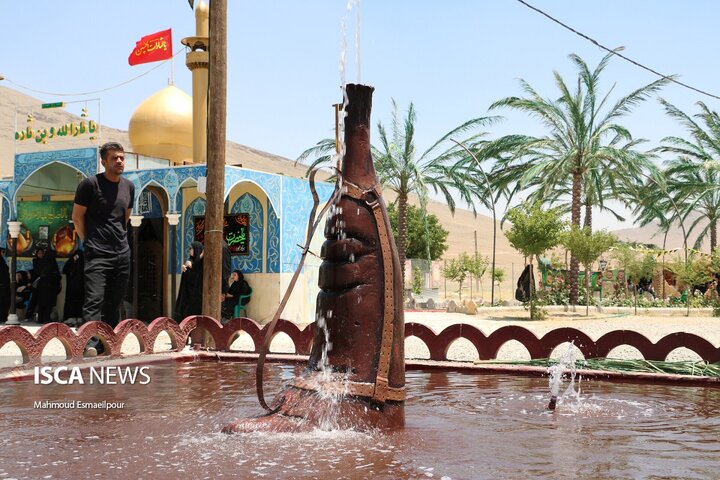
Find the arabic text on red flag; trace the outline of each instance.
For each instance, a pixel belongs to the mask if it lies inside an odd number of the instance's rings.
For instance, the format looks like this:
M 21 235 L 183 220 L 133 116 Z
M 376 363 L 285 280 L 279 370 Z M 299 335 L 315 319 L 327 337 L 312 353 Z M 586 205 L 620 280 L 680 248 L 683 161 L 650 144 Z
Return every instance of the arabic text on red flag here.
M 130 55 L 128 59 L 129 65 L 135 65 L 164 60 L 168 59 L 172 57 L 172 38 L 171 29 L 167 29 L 150 35 L 144 36 L 137 42 L 135 47 Z

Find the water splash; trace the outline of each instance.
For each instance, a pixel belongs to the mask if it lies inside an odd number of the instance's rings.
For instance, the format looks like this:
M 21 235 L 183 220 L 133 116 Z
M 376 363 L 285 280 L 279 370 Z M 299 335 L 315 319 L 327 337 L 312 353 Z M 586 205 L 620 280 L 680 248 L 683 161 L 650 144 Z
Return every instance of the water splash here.
M 361 59 L 360 50 L 360 33 L 361 27 L 360 4 L 360 0 L 355 0 L 356 12 L 356 23 L 355 40 L 355 44 L 356 76 L 356 80 L 359 85 L 361 82 L 361 72 L 360 57 Z
M 316 316 L 316 324 L 322 331 L 324 337 L 318 371 L 305 378 L 318 400 L 323 402 L 324 410 L 317 412 L 320 417 L 317 423 L 318 429 L 324 431 L 332 431 L 339 430 L 339 422 L 342 403 L 349 393 L 349 373 L 334 372 L 329 363 L 329 353 L 332 349 L 327 322 L 333 315 L 332 309 Z M 346 89 L 347 19 L 352 9 L 356 8 L 355 57 L 357 80 L 360 84 L 360 13 L 359 8 L 360 0 L 348 0 L 346 7 L 347 11 L 341 22 L 341 40 L 339 60 L 339 69 L 343 99 L 339 112 L 338 118 L 339 140 L 333 161 L 337 169 L 339 194 L 327 212 L 327 221 L 331 226 L 329 232 L 339 240 L 345 240 L 347 236 L 345 230 L 346 222 L 342 219 L 343 209 L 339 204 L 347 189 L 343 184 L 340 175 L 346 150 L 344 139 L 346 108 L 349 102 Z M 352 252 L 349 256 L 351 262 L 355 261 Z M 344 252 L 347 246 L 343 245 Z
M 340 69 L 342 85 L 345 85 L 346 62 L 347 44 L 347 28 L 348 18 L 354 7 L 355 10 L 355 56 L 356 82 L 361 83 L 360 41 L 361 19 L 360 0 L 348 0 L 346 7 L 346 12 L 341 21 L 341 31 L 342 37 L 341 41 L 340 64 Z
M 328 355 L 331 350 L 332 352 L 332 341 L 330 343 L 329 332 L 326 319 L 331 319 L 333 314 L 332 310 L 328 310 L 325 315 L 320 317 L 322 320 L 320 326 L 323 332 L 324 337 L 324 341 L 321 353 L 321 359 L 319 367 L 321 375 L 320 376 L 322 381 L 330 382 L 331 368 L 329 364 L 329 359 Z
M 578 376 L 578 387 L 576 391 L 575 386 L 575 379 L 577 374 L 576 359 L 576 349 L 573 342 L 569 343 L 568 348 L 562 356 L 557 364 L 553 365 L 548 368 L 549 378 L 549 384 L 551 397 L 548 406 L 548 410 L 555 410 L 558 399 L 563 397 L 574 398 L 578 401 L 580 400 L 580 390 L 579 385 L 580 379 Z M 560 391 L 564 379 L 569 377 L 570 382 L 564 393 L 560 396 Z

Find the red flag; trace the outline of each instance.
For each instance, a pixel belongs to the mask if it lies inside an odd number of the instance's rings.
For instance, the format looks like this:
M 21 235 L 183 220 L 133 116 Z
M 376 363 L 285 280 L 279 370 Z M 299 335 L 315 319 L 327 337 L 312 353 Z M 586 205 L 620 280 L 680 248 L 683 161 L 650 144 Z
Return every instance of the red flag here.
M 134 65 L 164 60 L 168 59 L 172 57 L 172 38 L 171 29 L 167 29 L 153 34 L 142 37 L 136 44 L 134 49 L 128 59 L 129 65 Z

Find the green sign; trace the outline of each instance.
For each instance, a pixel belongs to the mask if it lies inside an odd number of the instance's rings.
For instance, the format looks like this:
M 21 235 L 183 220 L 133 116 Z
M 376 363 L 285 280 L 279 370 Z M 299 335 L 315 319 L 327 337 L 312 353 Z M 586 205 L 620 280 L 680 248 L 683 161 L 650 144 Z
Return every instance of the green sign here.
M 31 257 L 38 245 L 43 245 L 56 251 L 58 257 L 68 257 L 78 248 L 79 240 L 71 223 L 70 224 L 73 206 L 73 201 L 54 201 L 48 202 L 22 201 L 17 203 L 17 220 L 22 222 L 20 235 L 18 239 L 18 257 Z M 8 247 L 12 248 L 8 238 Z
M 65 106 L 64 102 L 56 102 L 52 103 L 45 103 L 41 105 L 42 109 L 57 108 L 61 108 Z

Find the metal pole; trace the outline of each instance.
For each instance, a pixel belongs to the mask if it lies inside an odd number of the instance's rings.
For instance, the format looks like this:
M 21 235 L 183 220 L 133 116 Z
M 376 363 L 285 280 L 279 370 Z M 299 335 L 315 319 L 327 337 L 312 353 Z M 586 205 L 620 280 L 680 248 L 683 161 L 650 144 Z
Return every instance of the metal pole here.
M 665 264 L 665 260 L 666 242 L 669 231 L 669 225 L 664 236 L 662 257 L 661 274 L 662 297 L 663 301 L 666 299 L 665 284 L 664 276 Z
M 17 237 L 12 239 L 13 252 L 11 262 L 10 297 L 10 302 L 9 315 L 5 322 L 8 324 L 12 324 L 11 319 L 14 315 L 15 322 L 17 322 L 16 308 L 16 277 L 17 259 L 16 255 L 17 241 Z M 5 261 L 4 259 L 1 261 Z
M 477 263 L 478 256 L 477 237 L 477 230 L 474 230 L 474 258 Z M 479 290 L 479 282 L 482 280 L 478 277 L 477 279 L 476 277 L 476 290 Z
M 130 219 L 132 230 L 133 239 L 132 258 L 132 318 L 138 319 L 139 309 L 138 299 L 139 285 L 139 231 L 143 217 L 142 215 L 131 215 Z
M 165 213 L 170 227 L 171 245 L 170 265 L 171 279 L 171 305 L 170 310 L 171 314 L 171 318 L 175 319 L 176 313 L 175 309 L 177 292 L 176 284 L 177 266 L 177 255 L 176 251 L 177 245 L 177 226 L 179 222 L 180 214 L 176 213 Z
M 483 176 L 490 195 L 493 219 L 493 250 L 492 255 L 491 280 L 491 306 L 494 306 L 494 280 L 495 274 L 496 252 L 496 231 L 497 225 L 496 216 L 495 201 L 492 196 L 492 186 L 486 174 L 482 168 L 478 159 L 464 144 L 453 139 L 451 140 L 468 152 L 475 161 L 479 170 Z
M 171 262 L 172 266 L 171 271 L 171 293 L 172 291 L 171 300 L 171 318 L 175 319 L 175 309 L 176 283 L 176 274 L 177 260 L 176 249 L 177 245 L 176 230 L 176 225 L 171 225 L 172 248 L 171 255 Z
M 444 286 L 445 292 L 444 297 L 446 301 L 447 299 L 447 277 L 443 276 L 444 280 Z M 444 266 L 445 268 L 447 263 L 444 259 Z
M 335 139 L 336 153 L 340 154 L 340 146 L 341 142 L 340 135 L 340 120 L 339 116 L 342 105 L 343 104 L 337 103 L 333 105 L 335 113 Z
M 227 76 L 227 0 L 213 0 L 210 5 L 209 58 L 208 133 L 207 177 L 204 262 L 203 271 L 203 298 L 202 313 L 220 320 L 221 312 L 222 247 L 223 242 L 224 180 L 227 108 L 226 104 Z
M 336 166 L 336 171 L 339 173 L 341 170 L 341 166 L 342 158 L 340 154 L 341 150 L 340 125 L 340 112 L 342 107 L 342 103 L 337 103 L 333 105 L 335 113 L 335 146 L 337 159 Z

